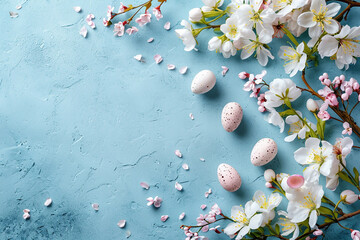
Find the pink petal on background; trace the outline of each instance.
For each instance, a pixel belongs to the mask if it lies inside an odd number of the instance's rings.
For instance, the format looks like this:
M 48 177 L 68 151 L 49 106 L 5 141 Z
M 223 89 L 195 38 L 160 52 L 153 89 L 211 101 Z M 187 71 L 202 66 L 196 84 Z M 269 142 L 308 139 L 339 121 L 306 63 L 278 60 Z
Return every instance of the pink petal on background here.
M 203 204 L 199 207 L 203 210 L 208 206 L 204 204 Z
M 158 54 L 157 53 L 154 57 L 154 59 L 156 63 L 157 64 L 161 63 L 163 60 L 163 58 Z
M 304 177 L 300 175 L 294 174 L 296 175 L 289 176 L 287 180 L 287 183 L 290 188 L 297 189 L 301 187 L 302 185 L 303 187 L 304 181 Z
M 17 18 L 19 14 L 15 12 L 9 11 L 10 17 L 13 18 Z
M 87 22 L 89 26 L 93 29 L 97 28 L 96 27 L 94 22 L 92 21 L 88 21 L 90 22 Z
M 191 120 L 194 120 L 194 117 L 192 113 L 190 113 L 189 116 Z
M 177 182 L 175 183 L 175 187 L 178 191 L 182 191 L 183 188 L 182 185 Z
M 45 200 L 47 201 L 44 202 L 44 206 L 48 207 L 49 206 L 52 204 L 52 200 L 53 199 L 49 198 Z
M 170 22 L 166 22 L 164 26 L 165 31 L 166 30 L 169 30 L 171 26 Z
M 200 158 L 200 161 L 205 162 L 205 159 L 204 158 Z
M 120 220 L 117 224 L 118 227 L 123 228 L 124 228 L 126 224 L 126 220 Z
M 23 212 L 26 213 L 30 213 L 30 210 L 28 209 L 24 209 Z
M 225 76 L 229 69 L 225 66 L 222 66 L 223 71 L 222 69 L 222 75 Z
M 142 62 L 142 55 L 140 54 L 136 55 L 135 54 L 134 59 L 135 59 L 140 62 Z
M 30 214 L 28 213 L 24 213 L 23 215 L 23 219 L 26 220 L 30 218 Z
M 175 65 L 171 64 L 168 64 L 167 66 L 168 70 L 174 70 L 176 68 Z
M 94 203 L 93 202 L 92 207 L 95 211 L 98 211 L 99 209 L 99 204 L 98 203 Z
M 205 197 L 208 198 L 208 196 L 212 193 L 212 189 L 211 188 L 206 192 L 205 193 Z
M 76 6 L 72 8 L 74 9 L 74 11 L 78 13 L 81 11 L 81 7 L 80 6 Z
M 179 73 L 181 74 L 185 74 L 187 72 L 188 68 L 189 67 L 185 66 L 181 68 L 180 67 Z
M 182 166 L 183 169 L 185 170 L 189 170 L 189 168 L 188 164 L 184 163 Z
M 149 43 L 153 42 L 154 40 L 154 38 L 150 38 L 146 41 Z
M 167 215 L 162 215 L 161 217 L 161 221 L 164 222 L 167 220 L 169 216 Z
M 182 152 L 181 154 L 180 150 L 175 150 L 175 154 L 177 157 L 182 158 Z
M 182 212 L 179 216 L 179 220 L 180 220 L 184 219 L 185 215 L 185 212 Z
M 79 34 L 82 35 L 85 39 L 87 35 L 87 30 L 85 26 L 84 26 L 80 29 Z
M 144 182 L 140 182 L 140 186 L 145 189 L 148 190 L 150 187 L 148 183 Z

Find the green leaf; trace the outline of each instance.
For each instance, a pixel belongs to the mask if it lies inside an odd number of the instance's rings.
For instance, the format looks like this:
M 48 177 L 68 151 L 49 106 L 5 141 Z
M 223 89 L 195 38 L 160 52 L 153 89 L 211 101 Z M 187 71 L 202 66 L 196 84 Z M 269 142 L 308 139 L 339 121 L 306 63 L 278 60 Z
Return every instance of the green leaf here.
M 332 210 L 326 207 L 321 206 L 318 210 L 319 210 L 320 213 L 326 215 L 333 216 L 333 214 Z
M 359 172 L 358 171 L 354 166 L 353 171 L 355 175 L 355 180 L 358 185 L 359 183 L 359 179 L 360 181 L 359 176 Z
M 259 229 L 258 227 L 258 231 L 263 234 L 264 234 L 264 230 L 261 226 Z
M 277 235 L 280 235 L 280 226 L 277 224 L 276 223 L 275 230 Z
M 343 180 L 353 185 L 353 183 L 347 174 L 341 171 L 341 172 L 338 173 L 339 177 Z
M 324 222 L 327 223 L 333 222 L 334 221 L 328 218 L 325 218 Z

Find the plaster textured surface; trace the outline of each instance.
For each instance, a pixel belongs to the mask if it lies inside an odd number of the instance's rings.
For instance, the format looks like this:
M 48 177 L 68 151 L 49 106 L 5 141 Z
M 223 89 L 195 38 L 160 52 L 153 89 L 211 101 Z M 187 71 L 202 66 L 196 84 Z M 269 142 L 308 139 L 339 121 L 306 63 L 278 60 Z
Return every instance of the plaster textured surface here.
M 151 23 L 132 36 L 114 37 L 111 29 L 103 27 L 101 19 L 105 16 L 107 4 L 118 6 L 119 1 L 26 1 L 21 10 L 14 9 L 18 2 L 10 0 L 2 0 L 0 4 L 0 172 L 0 239 L 125 239 L 126 231 L 131 231 L 131 240 L 184 239 L 179 225 L 193 223 L 201 210 L 199 205 L 219 203 L 224 212 L 230 213 L 231 205 L 246 203 L 257 189 L 270 193 L 264 186 L 263 171 L 267 168 L 273 168 L 278 172 L 301 173 L 302 169 L 293 159 L 293 151 L 304 145 L 302 141 L 285 143 L 279 129 L 266 123 L 253 100 L 242 90 L 244 82 L 236 76 L 241 70 L 259 73 L 262 69 L 254 58 L 242 62 L 238 56 L 228 59 L 206 50 L 210 32 L 199 36 L 199 52 L 184 52 L 182 42 L 175 36 L 174 29 L 179 28 L 181 19 L 187 18 L 188 10 L 201 5 L 201 1 L 169 1 L 163 6 L 164 18 L 158 22 L 153 18 Z M 255 167 L 250 162 L 251 148 L 258 140 L 269 136 L 277 142 L 280 150 L 275 160 L 263 167 Z M 218 183 L 216 170 L 219 163 L 228 163 L 239 171 L 243 182 L 241 189 L 234 193 L 226 192 Z M 221 112 L 224 105 L 233 101 L 240 103 L 244 112 L 242 123 L 234 133 L 225 132 L 221 124 Z M 215 88 L 205 95 L 195 95 L 189 90 L 194 74 L 204 69 L 212 70 L 218 79 Z M 309 81 L 316 82 L 319 75 L 325 71 L 332 77 L 344 73 L 359 79 L 359 64 L 344 72 L 337 69 L 334 63 L 326 60 L 317 68 L 308 71 Z M 265 68 L 268 72 L 267 79 L 286 77 L 280 60 L 274 60 Z M 89 12 L 95 15 L 96 30 L 90 29 L 86 40 L 79 35 L 80 28 L 86 24 L 85 17 Z M 328 239 L 349 239 L 348 233 L 334 226 L 327 231 Z M 341 135 L 342 127 L 333 122 L 328 124 L 328 137 L 332 141 Z M 164 201 L 160 209 L 146 206 L 146 197 L 159 195 Z M 359 166 L 359 151 L 355 151 L 347 158 L 350 166 Z M 360 10 L 353 10 L 349 16 L 351 25 L 358 24 Z M 358 216 L 343 224 L 352 228 L 360 228 Z M 348 184 L 343 184 L 337 191 L 325 193 L 334 200 Z M 280 44 L 285 44 L 287 40 L 283 39 L 271 44 L 274 56 Z M 31 209 L 31 220 L 22 220 L 23 208 Z M 152 60 L 155 54 L 163 55 L 164 61 L 158 65 Z M 125 230 L 115 226 L 120 219 L 127 219 Z M 228 239 L 225 235 L 209 233 L 210 239 Z M 53 198 L 53 205 L 47 209 L 43 204 L 47 197 Z M 132 57 L 142 53 L 146 62 L 141 64 Z M 152 185 L 147 191 L 138 186 L 142 180 Z M 180 193 L 173 187 L 177 180 L 185 189 Z M 177 71 L 183 66 L 189 66 L 188 72 L 183 76 Z M 230 69 L 225 77 L 221 76 L 222 64 Z M 163 29 L 166 20 L 172 23 L 170 32 Z M 9 18 L 9 11 L 19 12 L 19 18 Z M 91 203 L 99 203 L 100 208 L 97 213 L 91 208 Z M 78 14 L 71 8 L 77 4 L 84 9 Z M 168 71 L 166 65 L 172 63 L 178 68 L 174 71 Z M 171 217 L 164 223 L 160 221 L 160 216 L 166 214 Z M 175 149 L 181 150 L 184 158 L 174 156 Z M 214 193 L 205 199 L 204 194 L 210 187 Z M 181 222 L 177 216 L 186 211 L 186 218 Z M 188 162 L 190 170 L 186 171 L 180 166 Z M 349 211 L 360 208 L 358 203 L 350 207 Z M 146 43 L 149 37 L 154 37 L 154 43 Z M 301 85 L 299 76 L 292 78 Z M 193 113 L 195 120 L 189 119 L 189 113 Z

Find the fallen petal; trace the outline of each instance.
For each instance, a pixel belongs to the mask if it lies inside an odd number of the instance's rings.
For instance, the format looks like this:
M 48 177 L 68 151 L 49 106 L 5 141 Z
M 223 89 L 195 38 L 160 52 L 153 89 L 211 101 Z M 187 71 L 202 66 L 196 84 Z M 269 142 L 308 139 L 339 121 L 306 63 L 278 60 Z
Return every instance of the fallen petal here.
M 23 212 L 25 213 L 29 213 L 31 211 L 28 209 L 24 209 Z
M 182 158 L 182 152 L 181 154 L 180 150 L 175 150 L 175 154 L 177 157 Z
M 22 7 L 22 5 L 17 5 L 16 8 L 18 10 L 20 10 Z
M 146 41 L 149 43 L 153 42 L 154 40 L 154 38 L 150 38 Z
M 13 18 L 17 18 L 18 17 L 18 13 L 10 11 L 9 10 L 10 17 Z
M 88 21 L 88 25 L 92 28 L 94 29 L 96 27 L 94 22 L 92 21 Z
M 30 214 L 26 212 L 26 213 L 23 214 L 23 219 L 26 220 L 30 218 Z
M 225 66 L 222 66 L 223 71 L 222 69 L 222 75 L 225 76 L 229 69 Z
M 175 187 L 178 191 L 182 191 L 183 188 L 182 185 L 177 182 L 175 183 Z
M 205 159 L 204 158 L 200 158 L 200 161 L 205 162 Z
M 87 35 L 87 30 L 85 26 L 83 26 L 80 30 L 79 34 L 83 36 L 85 39 Z
M 179 73 L 181 74 L 185 74 L 187 72 L 188 68 L 189 67 L 185 66 L 181 68 L 180 67 Z
M 194 117 L 192 113 L 190 113 L 189 116 L 191 120 L 194 120 Z
M 80 6 L 76 6 L 72 8 L 76 11 L 75 12 L 79 13 L 81 11 L 81 7 Z
M 163 58 L 158 54 L 157 53 L 154 57 L 154 59 L 156 63 L 157 64 L 161 63 L 163 60 Z
M 126 238 L 129 238 L 131 236 L 131 232 L 129 231 L 130 230 L 126 231 Z
M 47 207 L 51 205 L 52 204 L 52 200 L 53 199 L 49 198 L 45 200 L 47 201 L 43 202 L 45 203 L 43 204 Z
M 98 203 L 94 203 L 93 202 L 92 207 L 95 211 L 98 211 L 99 209 L 99 204 Z
M 185 170 L 189 170 L 189 168 L 188 164 L 184 163 L 182 166 L 183 169 Z
M 161 221 L 164 222 L 170 217 L 167 215 L 162 215 L 161 217 Z
M 135 54 L 134 59 L 135 59 L 140 62 L 142 62 L 142 55 L 140 54 L 136 55 Z
M 205 192 L 205 197 L 208 198 L 208 197 L 212 192 L 211 187 L 209 190 Z
M 168 64 L 167 66 L 168 70 L 174 70 L 176 68 L 175 65 L 171 64 Z
M 170 22 L 166 22 L 164 26 L 165 31 L 166 30 L 169 30 L 170 28 L 170 24 L 171 26 Z
M 207 206 L 208 205 L 202 204 L 201 207 L 202 210 L 204 210 Z
M 179 216 L 179 220 L 180 220 L 184 219 L 185 215 L 185 212 L 182 212 Z
M 124 228 L 126 224 L 126 220 L 120 220 L 117 224 L 117 226 L 121 227 L 119 228 Z
M 150 187 L 148 183 L 144 182 L 140 182 L 140 186 L 145 189 L 148 190 Z

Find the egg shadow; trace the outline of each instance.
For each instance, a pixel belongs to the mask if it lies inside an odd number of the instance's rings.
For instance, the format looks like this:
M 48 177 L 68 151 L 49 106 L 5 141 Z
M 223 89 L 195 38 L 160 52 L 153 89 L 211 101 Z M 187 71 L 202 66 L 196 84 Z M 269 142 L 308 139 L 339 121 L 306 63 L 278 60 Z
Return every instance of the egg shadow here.
M 247 121 L 246 122 L 246 117 L 244 120 L 244 117 L 243 117 L 241 122 L 237 129 L 233 132 L 235 137 L 240 138 L 242 139 L 246 137 L 249 129 L 249 125 Z
M 215 85 L 213 89 L 212 89 L 208 92 L 204 94 L 203 94 L 205 99 L 212 101 L 219 99 L 221 96 L 221 90 L 219 86 L 220 85 Z

